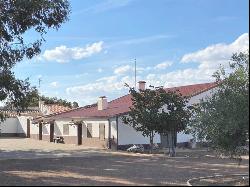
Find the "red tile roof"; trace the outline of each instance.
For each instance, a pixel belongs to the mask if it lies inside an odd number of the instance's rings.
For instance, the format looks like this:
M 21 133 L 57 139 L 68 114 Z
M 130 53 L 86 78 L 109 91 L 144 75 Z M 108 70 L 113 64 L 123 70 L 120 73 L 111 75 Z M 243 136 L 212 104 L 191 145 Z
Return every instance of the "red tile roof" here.
M 71 110 L 71 108 L 55 104 L 46 104 L 45 106 L 47 107 L 50 112 L 50 113 L 55 114 L 55 113 L 59 113 Z
M 97 104 L 95 104 L 83 107 L 69 111 L 53 115 L 45 116 L 45 118 L 53 119 L 68 118 L 86 118 L 105 117 L 103 118 L 111 117 L 126 113 L 131 109 L 128 108 L 132 106 L 131 94 L 127 94 L 129 95 L 126 95 L 111 101 L 108 104 L 108 108 L 104 110 L 98 110 L 97 108 Z M 170 88 L 166 88 L 166 91 L 175 91 L 179 90 L 180 93 L 184 96 L 194 96 L 211 89 L 217 86 L 217 84 L 215 83 L 205 83 L 203 84 L 199 84 L 184 86 Z

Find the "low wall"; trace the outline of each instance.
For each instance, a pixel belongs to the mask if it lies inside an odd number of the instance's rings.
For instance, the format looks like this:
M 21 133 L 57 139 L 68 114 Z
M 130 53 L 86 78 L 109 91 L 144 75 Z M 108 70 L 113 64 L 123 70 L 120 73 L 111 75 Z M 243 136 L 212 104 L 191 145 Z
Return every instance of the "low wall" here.
M 21 137 L 26 138 L 26 134 L 22 133 L 0 133 L 0 137 Z

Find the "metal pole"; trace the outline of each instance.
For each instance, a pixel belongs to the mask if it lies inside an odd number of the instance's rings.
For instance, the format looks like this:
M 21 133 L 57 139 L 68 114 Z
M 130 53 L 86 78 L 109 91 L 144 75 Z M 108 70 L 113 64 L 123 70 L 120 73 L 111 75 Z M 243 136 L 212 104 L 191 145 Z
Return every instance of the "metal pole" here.
M 136 57 L 135 59 L 135 91 L 136 89 Z

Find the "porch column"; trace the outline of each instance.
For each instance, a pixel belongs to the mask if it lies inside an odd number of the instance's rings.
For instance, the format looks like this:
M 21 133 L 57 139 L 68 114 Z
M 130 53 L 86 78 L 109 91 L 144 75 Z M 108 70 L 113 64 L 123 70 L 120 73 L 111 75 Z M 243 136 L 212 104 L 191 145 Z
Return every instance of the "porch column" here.
M 119 138 L 118 134 L 119 132 L 118 123 L 119 119 L 118 121 L 118 116 L 116 116 L 116 120 L 117 134 L 117 143 L 116 141 L 117 147 L 116 148 L 118 151 L 118 142 L 119 144 L 118 138 Z
M 39 122 L 39 140 L 42 140 L 42 124 L 43 123 Z
M 50 142 L 53 142 L 54 136 L 54 121 L 50 123 Z
M 82 123 L 78 123 L 80 124 L 77 124 L 77 145 L 82 145 Z
M 111 122 L 109 118 L 108 120 L 108 129 L 109 127 L 108 136 L 108 149 L 111 149 Z
M 27 132 L 26 137 L 29 138 L 30 138 L 30 119 L 27 119 Z

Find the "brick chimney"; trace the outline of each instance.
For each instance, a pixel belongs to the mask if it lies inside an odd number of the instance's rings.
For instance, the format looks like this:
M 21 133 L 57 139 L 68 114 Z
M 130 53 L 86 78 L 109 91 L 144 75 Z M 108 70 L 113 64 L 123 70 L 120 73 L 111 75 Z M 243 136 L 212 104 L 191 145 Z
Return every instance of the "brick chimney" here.
M 104 110 L 108 108 L 108 104 L 106 96 L 102 96 L 100 97 L 99 97 L 97 105 L 98 105 L 98 110 Z
M 145 90 L 146 88 L 146 82 L 144 81 L 140 81 L 138 82 L 139 84 L 139 90 Z

